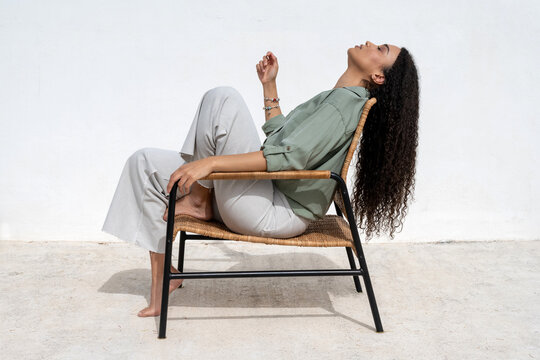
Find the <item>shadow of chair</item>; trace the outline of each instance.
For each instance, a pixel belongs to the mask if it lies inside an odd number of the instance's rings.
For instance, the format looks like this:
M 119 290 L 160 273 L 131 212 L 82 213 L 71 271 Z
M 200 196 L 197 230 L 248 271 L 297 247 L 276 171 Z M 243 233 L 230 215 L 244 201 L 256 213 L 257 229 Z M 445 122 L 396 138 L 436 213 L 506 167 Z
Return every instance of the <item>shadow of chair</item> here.
M 303 234 L 290 238 L 276 238 L 245 235 L 233 232 L 222 223 L 216 220 L 204 221 L 188 215 L 180 215 L 174 216 L 178 181 L 172 187 L 169 199 L 164 268 L 162 300 L 158 338 L 165 338 L 169 295 L 170 279 L 221 278 L 290 276 L 352 276 L 357 292 L 362 292 L 359 276 L 363 277 L 377 333 L 383 330 L 372 286 L 353 213 L 346 183 L 348 169 L 370 109 L 377 102 L 376 98 L 371 98 L 365 104 L 356 130 L 353 137 L 340 175 L 328 170 L 302 170 L 267 172 L 215 172 L 201 179 L 203 180 L 260 179 L 333 179 L 336 183 L 333 199 L 337 215 L 326 215 L 321 219 L 311 222 Z M 315 247 L 345 247 L 351 269 L 280 270 L 250 271 L 194 272 L 183 272 L 185 240 L 230 240 L 279 245 Z M 179 273 L 171 273 L 172 245 L 178 231 L 180 231 L 178 266 Z M 359 268 L 357 269 L 353 251 L 359 262 Z

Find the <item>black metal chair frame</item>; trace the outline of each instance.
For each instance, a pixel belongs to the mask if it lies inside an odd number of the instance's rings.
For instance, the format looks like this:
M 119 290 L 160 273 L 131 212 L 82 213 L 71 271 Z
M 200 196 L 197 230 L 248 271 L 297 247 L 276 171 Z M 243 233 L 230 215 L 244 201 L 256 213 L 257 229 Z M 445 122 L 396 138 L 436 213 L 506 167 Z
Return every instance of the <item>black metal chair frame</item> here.
M 175 279 L 233 278 L 246 277 L 273 277 L 296 276 L 352 276 L 357 292 L 362 292 L 359 275 L 363 277 L 376 329 L 376 332 L 383 332 L 383 329 L 371 281 L 354 218 L 346 183 L 340 175 L 330 172 L 330 178 L 337 182 L 347 214 L 347 219 L 353 219 L 349 223 L 354 245 L 359 259 L 360 269 L 356 268 L 353 252 L 350 247 L 346 247 L 347 254 L 351 269 L 278 270 L 254 271 L 232 271 L 210 272 L 183 272 L 185 244 L 186 240 L 231 240 L 199 235 L 189 235 L 181 229 L 179 249 L 178 266 L 179 273 L 170 273 L 172 252 L 176 197 L 177 193 L 178 181 L 173 185 L 170 193 L 168 211 L 168 216 L 166 236 L 166 249 L 164 263 L 162 298 L 158 339 L 166 338 L 167 316 L 170 280 Z M 344 216 L 337 205 L 334 201 L 337 216 Z

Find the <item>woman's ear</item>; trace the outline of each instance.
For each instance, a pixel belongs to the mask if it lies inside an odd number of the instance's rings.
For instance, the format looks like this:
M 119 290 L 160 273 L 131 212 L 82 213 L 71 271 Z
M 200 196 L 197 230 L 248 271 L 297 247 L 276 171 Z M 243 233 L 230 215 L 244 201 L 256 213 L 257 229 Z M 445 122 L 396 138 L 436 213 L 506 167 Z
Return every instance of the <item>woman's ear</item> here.
M 382 74 L 378 73 L 373 73 L 375 74 L 371 74 L 371 78 L 374 83 L 378 85 L 380 85 L 384 84 L 385 78 L 386 77 Z

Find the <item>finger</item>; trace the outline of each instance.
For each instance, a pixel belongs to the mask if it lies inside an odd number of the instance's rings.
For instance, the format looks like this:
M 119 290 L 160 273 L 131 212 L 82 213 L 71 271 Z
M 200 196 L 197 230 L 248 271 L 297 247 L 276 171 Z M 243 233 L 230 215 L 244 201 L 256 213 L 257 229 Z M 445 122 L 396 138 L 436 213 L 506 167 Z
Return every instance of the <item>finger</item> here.
M 182 182 L 185 175 L 182 173 L 176 173 L 174 177 L 176 179 L 173 181 L 177 182 L 177 186 L 176 191 L 182 193 Z
M 179 182 L 178 183 L 178 189 L 177 191 L 181 194 L 179 195 L 183 195 L 183 191 L 182 182 L 184 181 L 183 178 L 180 178 Z
M 171 181 L 168 183 L 166 192 L 167 194 L 168 195 L 169 195 L 172 189 L 174 182 L 174 180 L 173 182 L 171 178 Z
M 176 182 L 176 181 L 180 179 L 182 175 L 180 172 L 180 168 L 179 168 L 173 172 L 170 176 L 170 179 L 167 188 L 167 194 L 170 194 L 171 191 L 173 186 Z
M 179 181 L 177 189 L 177 197 L 179 193 L 180 197 L 181 196 L 183 195 L 183 191 L 181 183 Z
M 179 183 L 179 188 L 181 185 L 182 190 L 182 194 L 185 195 L 187 193 L 187 189 L 185 189 L 185 185 L 186 183 L 190 178 L 186 176 L 183 176 Z
M 170 192 L 172 188 L 174 182 L 173 181 L 173 175 L 171 175 L 169 182 L 166 189 L 166 193 L 169 194 L 170 194 Z

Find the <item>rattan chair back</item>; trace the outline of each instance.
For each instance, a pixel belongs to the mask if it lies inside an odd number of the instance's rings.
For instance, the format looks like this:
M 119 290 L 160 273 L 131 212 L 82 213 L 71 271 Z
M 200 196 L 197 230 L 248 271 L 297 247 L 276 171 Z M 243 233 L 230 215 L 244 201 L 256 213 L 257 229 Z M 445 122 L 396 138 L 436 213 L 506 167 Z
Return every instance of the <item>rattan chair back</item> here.
M 365 104 L 355 132 L 351 143 L 345 160 L 340 175 L 345 182 L 347 182 L 347 176 L 349 167 L 353 156 L 356 150 L 359 140 L 361 134 L 369 112 L 372 106 L 377 102 L 376 98 L 372 97 Z M 348 220 L 347 214 L 345 210 L 343 199 L 340 192 L 337 191 L 337 185 L 334 194 L 333 199 L 336 204 L 346 219 Z

